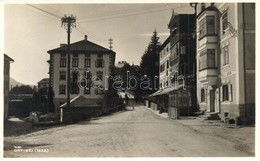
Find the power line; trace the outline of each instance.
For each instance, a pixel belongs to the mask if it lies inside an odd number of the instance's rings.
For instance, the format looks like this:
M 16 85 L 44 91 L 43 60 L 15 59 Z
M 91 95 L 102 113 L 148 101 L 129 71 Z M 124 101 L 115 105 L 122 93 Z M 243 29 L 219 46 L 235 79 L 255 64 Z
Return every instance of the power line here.
M 103 41 L 101 42 L 107 41 L 107 40 L 99 38 L 91 33 L 84 27 L 80 24 L 78 22 L 77 24 L 77 28 L 76 28 L 81 34 L 88 35 L 94 39 L 98 41 Z
M 124 14 L 127 14 L 140 11 L 146 10 L 150 10 L 156 8 L 158 8 L 166 5 L 161 5 L 159 6 L 155 6 L 148 8 L 145 7 L 139 8 L 136 10 L 131 10 L 133 11 L 129 10 L 127 13 L 125 10 L 119 9 L 121 10 L 117 10 L 116 9 L 117 13 L 112 13 L 104 15 L 103 14 L 99 16 L 94 16 L 90 17 L 92 16 L 78 17 L 81 19 L 87 19 L 91 18 L 95 17 L 93 18 L 105 17 L 109 16 L 118 15 L 120 11 L 121 13 L 123 10 Z
M 61 16 L 54 14 L 48 11 L 42 9 L 29 4 L 25 4 L 27 5 L 38 10 L 48 14 L 60 20 L 61 18 Z
M 43 5 L 45 6 L 56 13 L 60 13 L 58 14 L 62 16 L 61 17 L 66 14 L 64 13 L 63 13 L 58 10 L 54 8 L 49 5 L 45 4 L 47 5 Z
M 121 18 L 133 16 L 147 14 L 156 12 L 160 12 L 162 11 L 176 9 L 190 7 L 189 5 L 184 5 L 186 6 L 174 7 L 176 8 L 163 9 L 157 10 L 146 12 L 127 14 L 120 15 L 112 17 L 106 17 L 98 19 L 94 19 L 96 18 L 88 20 L 84 20 L 78 21 L 82 23 L 89 22 L 104 20 L 117 18 Z

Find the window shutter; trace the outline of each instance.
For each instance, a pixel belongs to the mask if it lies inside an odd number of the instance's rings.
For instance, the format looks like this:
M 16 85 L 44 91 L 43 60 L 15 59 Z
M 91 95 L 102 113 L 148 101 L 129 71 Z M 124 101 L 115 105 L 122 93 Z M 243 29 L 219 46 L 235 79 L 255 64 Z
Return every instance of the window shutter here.
M 95 64 L 95 66 L 98 67 L 98 63 L 97 65 L 98 61 L 96 59 Z
M 228 87 L 229 97 L 229 101 L 232 102 L 233 101 L 232 96 L 232 84 L 229 84 Z
M 220 96 L 219 94 L 220 98 L 220 101 L 223 102 L 223 86 L 221 86 L 220 89 Z

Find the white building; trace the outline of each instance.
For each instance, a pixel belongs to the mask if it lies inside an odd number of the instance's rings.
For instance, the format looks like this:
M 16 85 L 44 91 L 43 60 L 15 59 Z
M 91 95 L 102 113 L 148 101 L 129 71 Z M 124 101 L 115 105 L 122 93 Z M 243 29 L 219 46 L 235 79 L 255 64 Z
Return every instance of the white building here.
M 88 99 L 96 100 L 101 101 L 103 97 L 103 93 L 108 87 L 108 78 L 106 77 L 110 75 L 110 67 L 114 65 L 115 59 L 115 52 L 87 40 L 87 35 L 84 40 L 73 43 L 70 46 L 71 55 L 70 56 L 71 60 L 70 69 L 71 84 L 70 97 L 72 99 L 79 95 L 81 95 Z M 67 45 L 62 45 L 55 49 L 48 51 L 50 58 L 49 62 L 50 64 L 49 75 L 50 73 L 50 85 L 54 91 L 54 103 L 57 109 L 66 102 L 67 94 Z M 97 88 L 93 86 L 93 82 L 95 82 L 98 81 L 98 86 L 102 88 Z M 82 87 L 88 87 L 83 89 L 79 88 L 79 80 Z M 88 79 L 79 79 L 81 78 L 86 78 Z M 87 83 L 83 81 L 86 80 Z
M 237 123 L 254 121 L 255 99 L 255 3 L 208 3 L 210 4 L 201 3 L 196 6 L 197 16 L 197 83 L 198 81 L 197 89 L 198 103 L 200 110 L 211 113 L 215 113 L 219 115 L 221 119 L 226 120 L 232 119 Z

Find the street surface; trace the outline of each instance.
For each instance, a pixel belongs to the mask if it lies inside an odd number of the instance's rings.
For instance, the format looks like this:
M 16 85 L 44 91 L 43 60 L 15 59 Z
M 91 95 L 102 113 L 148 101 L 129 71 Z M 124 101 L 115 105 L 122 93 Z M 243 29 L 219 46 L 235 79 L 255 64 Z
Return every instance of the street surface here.
M 177 121 L 170 119 L 161 117 L 157 115 L 150 110 L 143 106 L 135 106 L 134 111 L 130 105 L 127 111 L 118 112 L 111 115 L 98 118 L 94 120 L 81 122 L 77 124 L 52 128 L 47 129 L 23 135 L 5 137 L 5 157 L 197 157 L 232 156 L 253 156 L 239 149 L 235 143 L 227 139 L 201 132 L 185 126 Z

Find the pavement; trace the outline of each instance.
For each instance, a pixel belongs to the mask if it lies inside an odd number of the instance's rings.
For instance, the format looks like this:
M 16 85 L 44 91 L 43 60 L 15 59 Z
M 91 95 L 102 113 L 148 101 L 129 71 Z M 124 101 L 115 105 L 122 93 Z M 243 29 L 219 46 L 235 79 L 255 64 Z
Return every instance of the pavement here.
M 244 157 L 250 157 L 254 156 L 254 127 L 245 129 L 243 128 L 224 128 L 220 126 L 211 126 L 213 124 L 191 123 L 192 119 L 182 119 L 178 121 L 163 117 L 153 112 L 144 106 L 140 105 L 128 106 L 125 111 L 118 112 L 108 116 L 101 117 L 88 121 L 83 121 L 76 124 L 45 129 L 17 136 L 10 136 L 4 137 L 4 156 L 7 157 L 214 157 L 218 156 L 225 157 L 229 156 Z
M 191 116 L 187 116 L 185 117 L 181 117 L 175 121 L 195 131 L 205 134 L 207 134 L 215 136 L 222 138 L 227 139 L 235 143 L 239 143 L 238 148 L 248 152 L 250 154 L 254 155 L 255 153 L 255 125 L 251 126 L 239 126 L 227 124 L 219 120 L 205 120 L 205 118 Z M 166 112 L 160 114 L 159 112 L 145 106 L 143 106 L 153 112 L 155 114 L 163 118 L 170 119 L 172 119 L 168 117 L 168 113 L 164 113 Z

